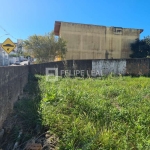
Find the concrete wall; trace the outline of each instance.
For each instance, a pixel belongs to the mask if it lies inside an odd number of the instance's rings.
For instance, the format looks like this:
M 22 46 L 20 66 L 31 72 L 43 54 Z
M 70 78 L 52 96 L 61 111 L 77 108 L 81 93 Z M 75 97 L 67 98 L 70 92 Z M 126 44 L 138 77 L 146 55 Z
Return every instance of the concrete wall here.
M 99 72 L 104 74 L 102 75 L 107 75 L 111 73 L 117 74 L 128 75 L 150 75 L 150 59 L 115 59 L 117 60 L 113 59 L 109 59 L 111 60 L 93 60 L 92 63 L 92 70 L 98 71 Z
M 12 111 L 14 102 L 18 99 L 18 96 L 23 93 L 23 88 L 28 81 L 28 66 L 12 66 L 10 67 L 0 67 L 0 129 L 1 127 L 3 122 L 6 118 L 8 114 Z
M 68 60 L 67 63 L 67 67 L 64 66 L 64 62 L 60 61 L 56 62 L 46 63 L 34 65 L 30 65 L 29 68 L 29 72 L 33 74 L 45 74 L 45 69 L 48 68 L 58 68 L 58 74 L 61 75 L 61 70 L 72 70 L 70 71 L 77 70 L 92 70 L 96 72 L 97 70 L 99 73 L 103 73 L 101 74 L 106 75 L 110 73 L 126 75 L 150 75 L 150 59 L 110 59 L 108 60 L 102 59 L 100 60 Z
M 103 75 L 107 75 L 111 73 L 118 74 L 126 74 L 126 60 L 93 60 L 92 63 L 92 70 L 96 70 L 94 71 L 100 73 Z
M 67 51 L 66 58 L 67 60 L 78 59 L 109 59 L 114 58 L 112 59 L 128 58 L 131 53 L 131 51 L 130 44 L 136 41 L 134 40 L 140 37 L 139 36 L 142 31 L 141 29 L 122 28 L 120 27 L 110 27 L 94 25 L 80 24 L 75 23 L 59 22 L 55 22 L 55 28 L 54 30 L 56 35 L 58 35 L 67 41 L 67 47 L 68 53 Z M 59 24 L 58 26 L 56 25 Z
M 77 70 L 92 70 L 92 60 L 69 60 L 65 62 L 62 61 L 47 63 L 32 65 L 29 66 L 29 72 L 32 74 L 40 74 L 44 75 L 46 70 L 44 69 L 49 68 L 58 68 L 58 75 L 61 75 L 61 70 L 71 70 L 71 71 L 76 69 Z
M 126 67 L 126 72 L 127 74 L 140 75 L 144 75 L 142 74 L 146 75 L 150 75 L 150 59 L 127 59 L 126 62 L 127 62 Z

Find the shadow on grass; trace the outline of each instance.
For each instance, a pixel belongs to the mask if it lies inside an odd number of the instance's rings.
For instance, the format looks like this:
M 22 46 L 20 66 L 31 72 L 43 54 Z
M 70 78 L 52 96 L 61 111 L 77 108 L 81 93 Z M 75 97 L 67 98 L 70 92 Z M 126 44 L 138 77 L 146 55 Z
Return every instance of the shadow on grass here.
M 14 107 L 13 111 L 7 118 L 3 125 L 3 127 L 5 131 L 2 141 L 0 141 L 0 148 L 2 148 L 4 150 L 12 150 L 16 141 L 19 141 L 18 148 L 19 149 L 21 149 L 26 145 L 27 141 L 34 137 L 38 136 L 40 133 L 45 132 L 42 130 L 44 130 L 41 123 L 41 118 L 39 112 L 38 114 L 40 100 L 41 98 L 38 83 L 38 78 L 32 75 L 29 75 L 29 80 L 27 85 L 25 86 L 23 94 L 19 99 L 14 105 Z M 18 140 L 18 136 L 20 132 L 20 130 L 22 132 L 21 136 Z

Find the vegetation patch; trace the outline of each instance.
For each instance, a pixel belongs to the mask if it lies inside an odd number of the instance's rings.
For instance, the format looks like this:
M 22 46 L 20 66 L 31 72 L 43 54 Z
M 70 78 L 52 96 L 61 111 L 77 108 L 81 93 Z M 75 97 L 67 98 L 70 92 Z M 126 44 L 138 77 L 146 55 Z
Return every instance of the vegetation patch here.
M 56 134 L 59 138 L 59 142 L 58 147 L 63 150 L 80 150 L 78 149 L 87 150 L 122 149 L 126 150 L 133 149 L 141 149 L 146 150 L 150 149 L 150 119 L 149 115 L 150 109 L 150 79 L 145 77 L 134 78 L 128 77 L 113 77 L 109 76 L 108 78 L 102 80 L 98 79 L 80 79 L 82 78 L 68 79 L 70 78 L 61 79 L 57 82 L 52 83 L 50 82 L 46 82 L 45 77 L 40 78 L 39 85 L 41 92 L 40 112 L 42 119 L 42 125 L 48 128 L 52 132 Z
M 149 115 L 150 109 L 150 78 L 142 77 L 137 78 L 131 77 L 121 77 L 123 76 L 115 77 L 109 76 L 103 79 L 99 78 L 94 79 L 90 78 L 85 79 L 79 78 L 59 78 L 59 80 L 55 82 L 47 82 L 45 76 L 36 76 L 36 78 L 29 76 L 30 81 L 24 91 L 24 97 L 15 104 L 14 111 L 12 115 L 7 120 L 4 125 L 5 130 L 5 134 L 1 143 L 0 148 L 4 149 L 14 149 L 15 143 L 19 142 L 15 149 L 20 150 L 25 149 L 25 147 L 34 147 L 38 146 L 45 150 L 59 149 L 62 150 L 114 150 L 118 149 L 129 150 L 150 150 L 150 119 Z

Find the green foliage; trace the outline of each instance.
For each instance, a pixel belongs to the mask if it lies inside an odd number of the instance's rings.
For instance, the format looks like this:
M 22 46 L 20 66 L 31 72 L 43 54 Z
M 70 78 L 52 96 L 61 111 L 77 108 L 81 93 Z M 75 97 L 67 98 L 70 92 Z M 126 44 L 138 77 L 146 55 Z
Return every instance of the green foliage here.
M 141 40 L 137 39 L 134 44 L 133 42 L 131 45 L 131 49 L 133 53 L 129 56 L 132 58 L 145 58 L 150 56 L 150 37 L 149 36 L 145 37 L 145 38 Z
M 18 57 L 18 55 L 16 54 L 9 54 L 9 57 Z
M 56 55 L 57 56 L 61 56 L 63 58 L 67 50 L 66 47 L 66 42 L 61 38 L 56 38 L 53 32 L 51 33 L 46 34 L 43 36 L 34 35 L 29 37 L 27 41 L 26 39 L 24 42 L 24 46 L 27 51 L 25 54 L 27 55 L 34 56 L 40 64 L 42 62 L 46 62 L 53 61 Z
M 45 77 L 41 77 L 39 84 L 42 95 L 41 96 L 40 111 L 42 119 L 42 124 L 47 127 L 49 127 L 49 130 L 56 134 L 60 138 L 59 144 L 59 148 L 63 150 L 113 150 L 120 149 L 122 150 L 137 149 L 150 150 L 150 126 L 149 128 L 150 120 L 149 114 L 150 110 L 150 84 L 150 79 L 143 77 L 138 78 L 124 77 L 114 77 L 110 76 L 102 80 L 94 79 L 82 79 L 78 78 L 72 79 L 67 78 L 65 79 L 59 79 L 59 81 L 54 83 L 46 82 Z
M 20 121 L 16 126 L 20 126 L 20 127 L 23 131 L 23 136 L 22 134 L 21 140 L 22 146 L 26 146 L 25 145 L 28 140 L 30 140 L 40 132 L 42 131 L 41 119 L 40 114 L 38 111 L 39 110 L 40 96 L 39 87 L 38 89 L 37 81 L 34 80 L 37 78 L 29 77 L 29 81 L 25 88 L 24 89 L 24 95 L 26 92 L 27 96 L 27 97 L 22 98 L 21 100 L 17 101 L 14 107 L 14 110 L 18 117 Z

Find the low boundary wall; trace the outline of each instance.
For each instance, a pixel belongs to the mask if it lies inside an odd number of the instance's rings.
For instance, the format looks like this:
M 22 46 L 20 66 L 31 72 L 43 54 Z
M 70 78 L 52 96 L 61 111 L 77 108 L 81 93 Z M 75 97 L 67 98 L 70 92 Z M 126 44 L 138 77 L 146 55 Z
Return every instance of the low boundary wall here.
M 0 129 L 2 125 L 2 124 L 6 118 L 8 114 L 12 111 L 14 102 L 17 101 L 19 95 L 23 93 L 23 89 L 26 84 L 28 81 L 28 66 L 12 66 L 8 67 L 0 67 Z
M 111 73 L 117 74 L 128 75 L 150 75 L 150 59 L 110 59 L 108 60 L 105 59 L 101 60 L 69 60 L 67 61 L 67 65 L 65 66 L 66 63 L 61 61 L 57 62 L 52 62 L 39 64 L 31 65 L 29 67 L 29 72 L 33 74 L 43 74 L 44 76 L 46 68 L 58 68 L 58 75 L 61 75 L 61 71 L 64 70 L 91 70 L 96 72 L 97 71 L 103 75 L 107 75 Z

